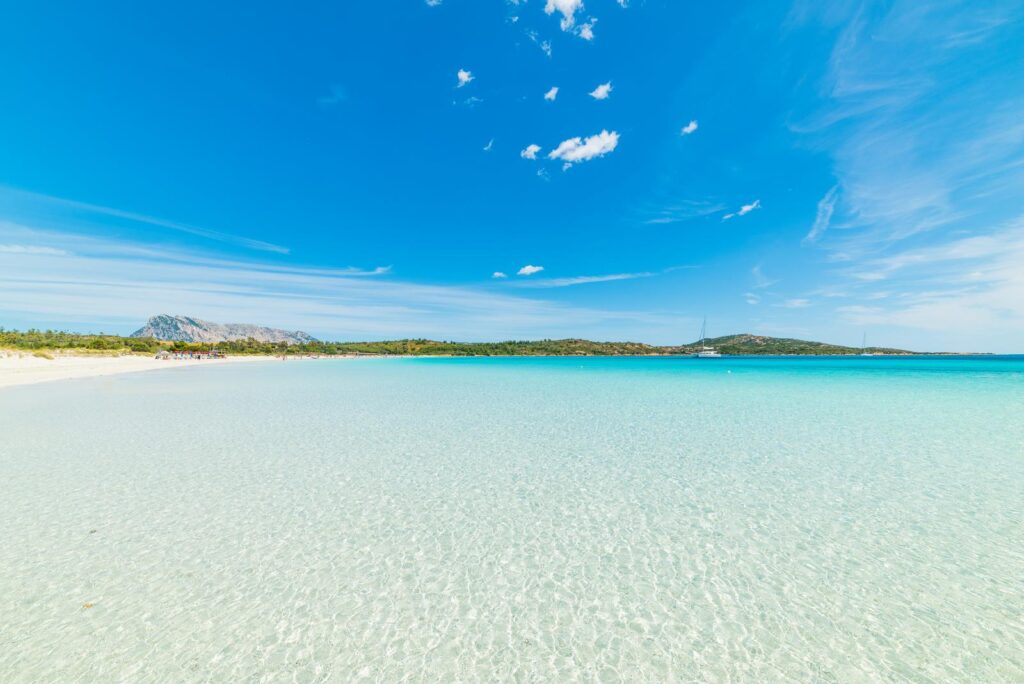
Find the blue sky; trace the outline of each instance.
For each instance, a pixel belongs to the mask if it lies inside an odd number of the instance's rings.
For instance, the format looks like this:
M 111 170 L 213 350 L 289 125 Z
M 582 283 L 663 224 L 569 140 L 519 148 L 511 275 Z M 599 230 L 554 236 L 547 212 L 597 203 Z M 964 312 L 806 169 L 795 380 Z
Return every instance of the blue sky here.
M 936 350 L 1024 351 L 1024 6 L 1016 2 L 691 3 L 631 0 L 406 0 L 392 3 L 320 2 L 293 9 L 279 3 L 23 3 L 7 11 L 0 35 L 0 251 L 0 325 L 127 333 L 155 312 L 299 328 L 329 340 L 416 337 L 465 340 L 566 337 L 670 343 L 693 340 L 706 313 L 711 334 L 747 332 L 858 344 L 865 331 L 873 344 Z

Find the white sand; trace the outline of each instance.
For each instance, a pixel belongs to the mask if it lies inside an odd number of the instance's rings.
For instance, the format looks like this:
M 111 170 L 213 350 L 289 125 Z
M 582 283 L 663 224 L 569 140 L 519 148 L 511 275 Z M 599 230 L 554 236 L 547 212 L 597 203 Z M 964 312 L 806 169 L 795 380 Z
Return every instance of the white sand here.
M 26 352 L 0 351 L 0 389 L 12 386 L 68 379 L 103 376 L 132 372 L 182 367 L 199 368 L 230 363 L 271 360 L 272 357 L 261 356 L 245 357 L 231 357 L 213 360 L 158 360 L 150 356 L 121 356 L 55 355 L 53 359 L 40 358 Z

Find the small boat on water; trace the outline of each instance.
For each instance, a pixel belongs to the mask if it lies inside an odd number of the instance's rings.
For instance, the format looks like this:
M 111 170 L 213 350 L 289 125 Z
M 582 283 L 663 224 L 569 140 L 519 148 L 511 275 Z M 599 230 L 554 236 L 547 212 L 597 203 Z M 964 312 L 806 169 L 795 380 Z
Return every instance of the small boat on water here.
M 697 358 L 720 358 L 721 354 L 712 347 L 706 346 L 705 342 L 706 332 L 706 317 L 705 317 L 702 324 L 700 340 L 700 349 L 693 355 Z
M 862 339 L 862 344 L 860 356 L 874 356 L 875 354 L 866 351 L 866 332 L 865 332 Z

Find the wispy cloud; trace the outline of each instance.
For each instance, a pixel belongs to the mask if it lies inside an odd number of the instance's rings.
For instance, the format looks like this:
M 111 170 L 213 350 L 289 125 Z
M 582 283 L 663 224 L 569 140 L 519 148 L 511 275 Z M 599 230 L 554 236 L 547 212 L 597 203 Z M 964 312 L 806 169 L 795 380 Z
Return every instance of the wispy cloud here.
M 286 264 L 230 258 L 212 255 L 198 248 L 190 249 L 172 247 L 163 242 L 147 243 L 109 238 L 94 235 L 28 227 L 23 224 L 0 219 L 0 239 L 15 241 L 20 245 L 32 244 L 33 249 L 29 251 L 12 251 L 7 253 L 37 256 L 72 256 L 82 259 L 109 257 L 121 259 L 135 259 L 141 262 L 186 262 L 194 266 L 224 268 L 244 268 L 269 274 L 292 274 L 301 273 L 329 277 L 352 277 L 357 278 L 388 275 L 393 271 L 391 266 L 378 266 L 374 268 L 297 266 Z
M 688 135 L 694 133 L 698 128 L 698 124 L 697 120 L 692 120 L 680 130 L 682 135 Z
M 895 2 L 871 12 L 853 5 L 826 8 L 805 3 L 793 21 L 802 24 L 818 21 L 843 27 L 832 49 L 827 70 L 818 86 L 827 96 L 823 104 L 792 122 L 791 129 L 807 136 L 832 156 L 834 173 L 842 187 L 843 211 L 838 217 L 844 230 L 821 242 L 826 249 L 838 249 L 854 259 L 917 236 L 957 225 L 977 215 L 990 214 L 993 207 L 1015 195 L 1024 182 L 1024 104 L 1018 90 L 1005 87 L 1020 69 L 1005 60 L 1005 53 L 1020 41 L 1019 31 L 1012 30 L 1024 17 L 1024 8 L 1016 4 L 934 3 Z
M 682 270 L 697 268 L 699 267 L 691 265 L 676 265 L 656 271 L 630 272 L 599 275 L 590 275 L 555 278 L 547 278 L 533 279 L 526 281 L 515 281 L 510 284 L 516 287 L 535 288 L 558 288 L 589 284 L 641 279 L 659 276 Z
M 559 88 L 556 86 L 551 87 L 544 95 L 544 99 L 548 101 L 555 101 L 559 91 Z
M 514 282 L 515 287 L 538 288 L 558 288 L 589 284 L 628 280 L 651 277 L 659 274 L 652 272 L 639 272 L 637 273 L 624 273 L 590 276 L 579 276 L 560 278 L 548 278 L 536 280 Z
M 70 254 L 67 250 L 51 247 L 34 245 L 0 244 L 0 253 L 9 254 L 41 255 L 60 256 L 64 256 Z
M 768 277 L 763 273 L 762 266 L 759 264 L 751 268 L 751 275 L 753 279 L 755 288 L 762 289 L 769 287 L 779 281 L 776 279 L 772 279 Z
M 703 200 L 682 200 L 660 208 L 656 212 L 656 216 L 646 219 L 644 223 L 653 224 L 667 224 L 685 221 L 718 213 L 724 209 L 724 204 Z
M 836 185 L 829 189 L 818 203 L 815 220 L 810 230 L 804 239 L 805 242 L 814 242 L 826 231 L 829 226 L 834 210 L 839 186 Z
M 568 165 L 594 159 L 605 155 L 613 151 L 617 146 L 619 139 L 619 133 L 602 130 L 601 132 L 583 139 L 579 137 L 572 138 L 564 141 L 548 154 L 549 159 L 561 159 Z
M 1001 229 L 992 234 L 964 237 L 941 244 L 907 250 L 871 260 L 868 264 L 878 266 L 888 272 L 915 267 L 931 267 L 952 262 L 971 262 L 1003 255 L 1024 249 L 1022 238 L 1023 222 L 1019 219 L 1008 228 Z
M 489 140 L 489 141 L 482 149 L 486 152 L 490 152 L 493 148 L 494 140 L 493 138 Z
M 805 308 L 811 305 L 811 300 L 804 298 L 792 298 L 786 300 L 781 303 L 776 305 L 783 308 Z
M 1019 352 L 1024 344 L 1024 228 L 1024 215 L 995 227 L 992 233 L 958 238 L 926 246 L 895 251 L 854 264 L 844 273 L 850 279 L 841 295 L 852 303 L 839 305 L 835 310 L 847 322 L 860 326 L 886 326 L 930 331 L 933 342 L 932 348 L 991 349 Z M 885 289 L 877 289 L 882 282 Z
M 64 198 L 0 186 L 0 210 L 5 217 L 15 220 L 27 219 L 37 221 L 43 218 L 60 222 L 75 220 L 106 218 L 167 229 L 252 250 L 288 254 L 289 248 L 267 242 L 138 213 Z
M 756 305 L 760 303 L 761 297 L 754 293 L 748 292 L 743 295 L 746 302 L 751 305 Z
M 517 275 L 524 276 L 529 276 L 540 272 L 544 270 L 544 266 L 526 265 L 518 269 Z
M 459 69 L 457 73 L 457 85 L 456 87 L 460 88 L 465 86 L 472 81 L 475 80 L 475 76 L 473 76 L 471 71 L 463 69 Z
M 755 200 L 754 202 L 744 205 L 736 212 L 727 214 L 723 216 L 723 220 L 728 220 L 737 217 L 741 217 L 757 209 L 761 208 L 760 200 Z
M 493 280 L 494 279 L 504 279 L 508 277 L 506 273 L 499 271 L 495 271 L 492 275 Z
M 591 97 L 597 100 L 603 100 L 608 99 L 613 88 L 610 81 L 603 84 L 598 85 L 594 90 L 589 93 Z

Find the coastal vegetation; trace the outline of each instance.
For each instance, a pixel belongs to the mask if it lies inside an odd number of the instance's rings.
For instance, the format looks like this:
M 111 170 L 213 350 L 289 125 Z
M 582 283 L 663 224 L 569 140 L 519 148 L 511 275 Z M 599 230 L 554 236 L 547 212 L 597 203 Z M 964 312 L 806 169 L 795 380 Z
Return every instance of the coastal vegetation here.
M 102 334 L 80 334 L 63 331 L 37 330 L 16 331 L 0 329 L 0 348 L 42 353 L 61 352 L 123 354 L 154 354 L 162 350 L 177 351 L 202 351 L 214 348 L 231 355 L 348 355 L 419 356 L 593 356 L 688 354 L 698 351 L 699 342 L 670 346 L 657 346 L 631 342 L 598 342 L 580 339 L 486 342 L 459 342 L 419 339 L 361 342 L 327 342 L 315 341 L 299 344 L 259 341 L 252 338 L 210 344 Z M 862 353 L 862 349 L 803 340 L 739 334 L 707 339 L 706 343 L 726 355 L 849 355 Z M 902 355 L 913 353 L 904 350 L 871 347 L 864 350 L 870 353 Z

